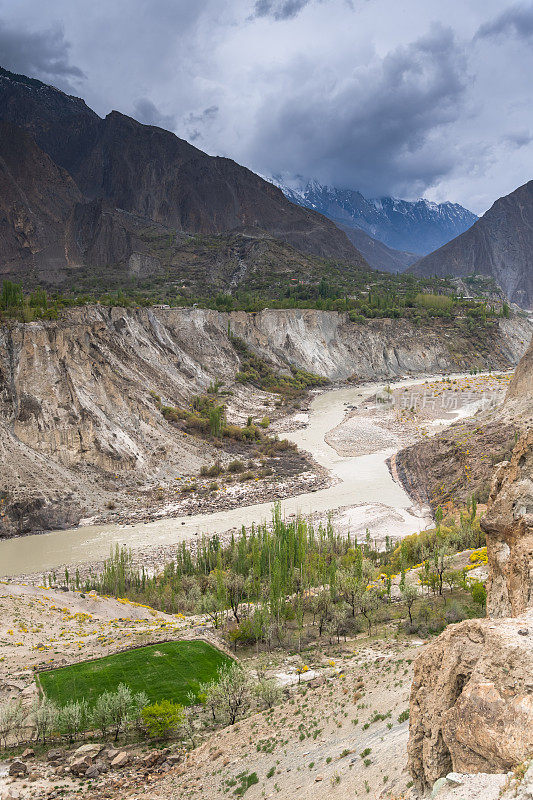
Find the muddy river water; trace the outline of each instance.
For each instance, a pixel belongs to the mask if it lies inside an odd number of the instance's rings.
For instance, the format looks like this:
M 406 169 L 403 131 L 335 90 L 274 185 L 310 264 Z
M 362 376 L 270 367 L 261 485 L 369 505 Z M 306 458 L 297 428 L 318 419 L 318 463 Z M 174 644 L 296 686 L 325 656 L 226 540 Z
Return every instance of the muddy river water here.
M 416 508 L 407 494 L 391 477 L 386 460 L 395 450 L 389 449 L 362 456 L 340 456 L 323 438 L 343 420 L 349 407 L 357 406 L 385 385 L 375 383 L 357 387 L 345 387 L 322 392 L 312 400 L 307 427 L 284 434 L 301 448 L 310 452 L 316 461 L 332 473 L 337 481 L 327 488 L 285 499 L 281 502 L 283 514 L 326 512 L 351 507 L 356 523 L 363 521 L 371 529 L 373 517 L 380 516 L 382 533 L 384 523 L 387 534 L 398 537 L 423 529 L 430 522 L 427 509 Z M 111 546 L 124 544 L 133 549 L 173 544 L 196 535 L 222 533 L 234 528 L 271 518 L 272 506 L 271 502 L 239 507 L 235 509 L 183 517 L 163 518 L 152 522 L 121 525 L 82 526 L 74 529 L 9 539 L 0 542 L 0 575 L 10 576 L 49 570 L 64 564 L 73 564 L 100 560 L 108 556 Z M 420 384 L 424 379 L 397 381 L 396 386 Z

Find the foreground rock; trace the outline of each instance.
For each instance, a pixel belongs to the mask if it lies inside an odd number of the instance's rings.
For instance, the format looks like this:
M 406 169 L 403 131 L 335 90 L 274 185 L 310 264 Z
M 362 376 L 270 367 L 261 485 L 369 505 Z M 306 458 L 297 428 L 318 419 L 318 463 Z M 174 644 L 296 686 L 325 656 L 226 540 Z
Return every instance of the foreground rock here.
M 526 759 L 533 751 L 533 611 L 528 611 L 524 616 L 502 622 L 488 619 L 470 620 L 450 627 L 416 660 L 410 707 L 409 770 L 419 789 L 430 788 L 437 779 L 451 772 L 505 772 Z
M 522 434 L 516 443 L 509 459 L 501 463 L 494 474 L 487 511 L 481 524 L 486 533 L 489 570 L 487 606 L 488 618 L 468 621 L 448 627 L 416 661 L 410 707 L 409 770 L 419 789 L 425 790 L 452 771 L 460 773 L 503 773 L 525 762 L 533 752 L 533 434 L 530 428 L 532 350 L 531 346 L 509 389 L 507 402 L 520 412 Z

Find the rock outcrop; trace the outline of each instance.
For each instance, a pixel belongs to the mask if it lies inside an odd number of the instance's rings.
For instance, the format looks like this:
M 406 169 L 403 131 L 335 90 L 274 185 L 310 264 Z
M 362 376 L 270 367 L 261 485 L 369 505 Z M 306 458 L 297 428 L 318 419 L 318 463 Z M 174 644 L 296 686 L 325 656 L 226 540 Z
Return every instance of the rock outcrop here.
M 482 520 L 482 526 L 486 533 L 489 569 L 487 613 L 491 618 L 517 616 L 533 606 L 533 428 L 531 424 L 531 415 L 533 408 L 533 339 L 529 348 L 519 364 L 507 392 L 504 408 L 520 421 L 521 434 L 508 461 L 501 463 L 497 468 L 493 479 L 487 512 Z
M 517 442 L 509 462 L 504 462 L 498 467 L 494 478 L 488 510 L 482 521 L 482 526 L 486 533 L 489 570 L 487 605 L 487 614 L 493 618 L 517 616 L 533 606 L 533 430 L 529 430 Z
M 488 618 L 449 626 L 417 660 L 411 694 L 409 753 L 409 769 L 419 788 L 424 790 L 449 772 L 505 772 L 533 755 L 533 430 L 525 423 L 509 459 L 498 466 L 494 475 L 487 511 L 482 520 L 482 526 L 486 533 L 489 570 L 487 608 Z M 531 405 L 531 346 L 519 367 L 509 389 L 505 405 L 511 403 L 513 415 L 517 412 L 515 401 L 519 397 L 522 413 L 528 415 Z
M 417 659 L 411 693 L 408 757 L 411 775 L 421 790 L 431 787 L 436 780 L 450 772 L 505 772 L 526 759 L 533 751 L 533 611 L 529 611 L 519 617 L 505 620 L 477 619 L 449 626 Z

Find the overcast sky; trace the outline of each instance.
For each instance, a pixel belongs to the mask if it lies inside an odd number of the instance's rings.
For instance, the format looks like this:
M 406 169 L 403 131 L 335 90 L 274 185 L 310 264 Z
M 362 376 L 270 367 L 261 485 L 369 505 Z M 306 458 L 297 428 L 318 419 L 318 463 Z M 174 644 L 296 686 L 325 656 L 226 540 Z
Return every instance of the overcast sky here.
M 209 153 L 228 156 L 264 174 L 300 175 L 340 186 L 360 189 L 367 196 L 391 195 L 457 201 L 480 214 L 497 199 L 533 177 L 533 2 L 508 4 L 503 0 L 165 0 L 0 0 L 0 63 L 7 68 L 41 78 L 82 97 L 102 116 L 114 109 L 172 130 Z

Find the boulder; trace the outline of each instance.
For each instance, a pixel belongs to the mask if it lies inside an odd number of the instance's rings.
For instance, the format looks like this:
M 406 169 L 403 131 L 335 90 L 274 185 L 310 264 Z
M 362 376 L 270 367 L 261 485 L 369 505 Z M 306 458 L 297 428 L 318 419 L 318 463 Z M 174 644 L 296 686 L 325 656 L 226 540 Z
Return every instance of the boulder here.
M 101 744 L 93 743 L 88 743 L 83 745 L 82 745 L 75 750 L 73 755 L 77 758 L 82 758 L 88 756 L 92 758 L 96 758 L 101 752 L 103 748 Z
M 451 772 L 465 773 L 478 772 L 505 772 L 525 760 L 533 751 L 533 648 L 530 638 L 519 635 L 519 629 L 533 628 L 533 608 L 520 617 L 496 620 L 486 619 L 469 620 L 449 627 L 416 659 L 410 706 L 409 770 L 419 789 L 426 790 L 439 778 Z
M 89 767 L 86 771 L 84 777 L 87 778 L 96 778 L 98 777 L 100 773 L 98 769 L 95 764 L 93 764 L 89 766 Z
M 73 760 L 70 764 L 70 770 L 73 774 L 78 776 L 85 775 L 86 771 L 92 764 L 92 760 L 90 756 L 85 756 L 82 758 L 78 758 Z
M 111 763 L 111 767 L 116 768 L 122 768 L 129 764 L 130 760 L 130 756 L 126 751 L 121 751 L 112 759 Z
M 60 761 L 64 759 L 66 754 L 64 749 L 60 748 L 54 748 L 49 750 L 47 754 L 47 760 L 50 762 L 56 762 Z
M 32 758 L 36 755 L 35 754 L 34 750 L 32 748 L 28 748 L 23 751 L 23 752 L 21 756 L 22 759 L 27 759 Z
M 22 761 L 17 759 L 12 761 L 9 767 L 9 776 L 15 776 L 26 775 L 28 771 L 27 765 Z

